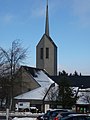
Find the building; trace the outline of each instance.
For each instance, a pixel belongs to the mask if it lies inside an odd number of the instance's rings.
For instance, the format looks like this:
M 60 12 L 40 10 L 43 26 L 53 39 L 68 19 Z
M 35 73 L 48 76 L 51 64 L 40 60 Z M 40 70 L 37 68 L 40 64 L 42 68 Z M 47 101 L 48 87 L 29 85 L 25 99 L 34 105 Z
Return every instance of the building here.
M 75 88 L 73 89 L 77 89 L 77 93 L 75 94 L 79 97 L 78 98 L 74 107 L 74 109 L 78 112 L 82 113 L 86 113 L 89 112 L 90 114 L 90 76 L 80 76 L 82 75 L 78 76 L 80 75 L 72 76 L 74 75 L 70 76 L 66 75 L 68 76 L 59 75 L 61 76 L 51 76 L 51 80 L 52 79 L 59 85 L 60 85 L 60 81 L 63 80 L 65 80 L 69 83 L 70 87 Z
M 48 73 L 50 75 L 57 75 L 57 47 L 51 38 L 49 34 L 49 24 L 48 9 L 48 2 L 47 0 L 46 13 L 46 21 L 45 28 L 45 32 L 38 44 L 37 43 L 36 50 L 36 68 L 45 69 Z
M 22 81 L 16 86 L 15 94 L 16 93 L 15 101 L 18 102 L 23 102 L 21 101 L 28 102 L 26 101 L 30 102 L 31 106 L 37 106 L 41 111 L 43 108 L 43 102 L 44 102 L 50 105 L 50 103 L 47 98 L 47 94 L 43 94 L 43 93 L 47 88 L 48 93 L 51 88 L 54 82 L 55 84 L 60 84 L 60 81 L 62 76 L 57 76 L 57 47 L 51 38 L 49 34 L 49 25 L 48 8 L 48 2 L 47 0 L 46 13 L 46 17 L 45 32 L 41 39 L 40 40 L 36 47 L 36 68 L 26 67 L 28 66 L 24 66 L 20 67 L 22 68 L 19 72 L 21 71 L 20 76 L 17 78 Z M 71 87 L 86 88 L 90 88 L 90 76 L 67 76 L 68 81 L 69 79 L 70 85 Z M 42 75 L 43 73 L 43 77 Z M 22 78 L 19 78 L 20 77 Z
M 14 99 L 15 105 L 16 103 L 19 104 L 21 102 L 26 103 L 24 102 L 29 102 L 30 104 L 30 106 L 37 107 L 40 111 L 44 111 L 44 107 L 47 106 L 51 105 L 50 100 L 51 102 L 52 96 L 50 96 L 51 91 L 52 92 L 56 94 L 56 89 L 57 85 L 49 76 L 47 72 L 42 69 L 35 68 L 26 66 L 21 66 L 20 71 L 19 69 L 19 73 L 17 73 L 18 78 L 16 80 L 16 85 L 14 87 L 14 97 L 15 95 Z M 53 98 L 54 100 L 54 97 Z

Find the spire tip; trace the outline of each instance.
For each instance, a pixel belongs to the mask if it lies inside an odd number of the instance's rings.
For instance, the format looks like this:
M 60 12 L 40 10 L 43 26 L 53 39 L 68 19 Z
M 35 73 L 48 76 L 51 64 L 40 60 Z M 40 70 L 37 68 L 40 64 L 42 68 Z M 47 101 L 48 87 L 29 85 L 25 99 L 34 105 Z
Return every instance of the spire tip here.
M 46 23 L 45 30 L 45 34 L 49 36 L 49 24 L 48 11 L 48 0 L 47 0 L 46 11 Z

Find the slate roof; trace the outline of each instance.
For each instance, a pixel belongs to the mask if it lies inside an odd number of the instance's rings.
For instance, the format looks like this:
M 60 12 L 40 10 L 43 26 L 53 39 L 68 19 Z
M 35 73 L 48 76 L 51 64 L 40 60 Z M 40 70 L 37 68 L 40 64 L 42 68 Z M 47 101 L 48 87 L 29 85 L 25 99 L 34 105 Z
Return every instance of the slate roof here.
M 90 76 L 66 76 L 66 80 L 68 80 L 70 84 L 71 87 L 77 87 L 90 88 Z M 62 76 L 51 76 L 51 80 L 52 79 L 58 84 L 60 84 L 60 80 L 64 77 Z

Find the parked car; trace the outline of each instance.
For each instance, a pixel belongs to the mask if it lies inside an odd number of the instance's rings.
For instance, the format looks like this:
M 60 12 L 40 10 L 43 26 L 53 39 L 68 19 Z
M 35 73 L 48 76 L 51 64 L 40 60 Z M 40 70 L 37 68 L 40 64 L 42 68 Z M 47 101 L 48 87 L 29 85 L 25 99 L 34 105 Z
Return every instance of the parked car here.
M 50 110 L 49 110 L 44 114 L 37 117 L 37 120 L 52 120 L 50 119 L 54 120 L 52 119 L 60 112 L 69 112 L 71 110 L 65 109 L 52 109 Z
M 70 111 L 66 112 L 64 112 L 54 113 L 52 115 L 52 120 L 59 120 L 59 119 L 67 116 L 71 114 L 76 114 L 76 112 Z
M 71 114 L 66 117 L 61 118 L 58 120 L 90 120 L 90 115 L 86 114 Z

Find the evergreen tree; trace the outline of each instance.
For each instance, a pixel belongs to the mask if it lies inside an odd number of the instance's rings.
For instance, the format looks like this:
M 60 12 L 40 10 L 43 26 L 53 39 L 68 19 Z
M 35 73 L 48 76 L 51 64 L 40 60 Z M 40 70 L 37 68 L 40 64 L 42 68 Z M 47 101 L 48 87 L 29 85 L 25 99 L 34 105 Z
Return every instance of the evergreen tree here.
M 70 88 L 70 85 L 68 81 L 66 76 L 62 76 L 62 78 L 60 82 L 58 95 L 57 100 L 59 104 L 60 105 L 64 108 L 71 108 L 74 104 L 75 106 L 76 100 L 78 98 L 75 97 L 74 90 L 71 86 Z

